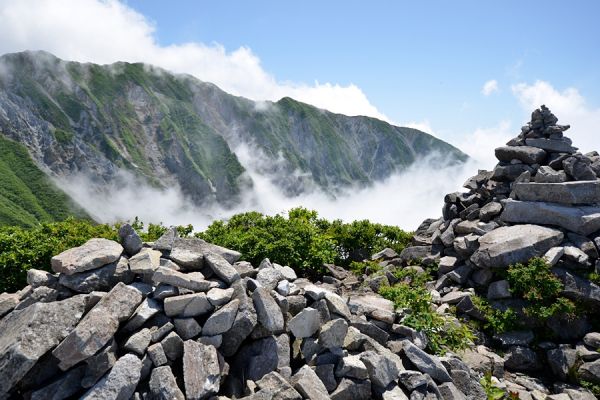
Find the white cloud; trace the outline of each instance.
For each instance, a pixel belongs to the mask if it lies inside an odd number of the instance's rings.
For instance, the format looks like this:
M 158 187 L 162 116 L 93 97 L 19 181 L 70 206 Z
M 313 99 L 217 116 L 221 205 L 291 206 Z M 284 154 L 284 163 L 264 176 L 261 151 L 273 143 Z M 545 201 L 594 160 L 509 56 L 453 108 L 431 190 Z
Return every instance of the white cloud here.
M 489 80 L 484 83 L 484 84 L 481 91 L 484 96 L 488 96 L 495 92 L 497 92 L 499 89 L 497 80 Z
M 586 152 L 600 149 L 598 138 L 600 131 L 600 108 L 591 107 L 586 100 L 576 88 L 568 87 L 561 92 L 552 86 L 549 82 L 539 80 L 532 84 L 520 83 L 512 86 L 512 90 L 525 112 L 529 113 L 543 104 L 547 105 L 559 119 L 559 124 L 571 124 L 571 129 L 565 133 L 572 139 L 575 146 L 579 147 L 582 152 Z
M 410 128 L 416 129 L 434 136 L 436 136 L 432 127 L 430 123 L 427 119 L 422 121 L 411 121 L 403 124 L 401 125 Z
M 195 42 L 162 46 L 156 41 L 154 25 L 138 12 L 116 0 L 0 0 L 0 54 L 28 50 L 46 50 L 61 58 L 83 62 L 108 63 L 119 61 L 144 62 L 156 65 L 178 73 L 188 73 L 204 81 L 212 82 L 227 92 L 257 100 L 276 100 L 286 96 L 336 112 L 351 115 L 365 115 L 387 120 L 370 102 L 363 91 L 354 84 L 344 86 L 334 83 L 317 83 L 311 84 L 279 81 L 262 67 L 260 60 L 249 48 L 243 47 L 230 51 L 218 44 L 209 45 Z
M 504 146 L 506 142 L 517 135 L 511 128 L 511 122 L 506 120 L 500 122 L 495 126 L 483 128 L 478 128 L 473 132 L 460 138 L 455 145 L 467 154 L 473 158 L 479 168 L 491 170 L 497 162 L 494 150 L 498 147 Z

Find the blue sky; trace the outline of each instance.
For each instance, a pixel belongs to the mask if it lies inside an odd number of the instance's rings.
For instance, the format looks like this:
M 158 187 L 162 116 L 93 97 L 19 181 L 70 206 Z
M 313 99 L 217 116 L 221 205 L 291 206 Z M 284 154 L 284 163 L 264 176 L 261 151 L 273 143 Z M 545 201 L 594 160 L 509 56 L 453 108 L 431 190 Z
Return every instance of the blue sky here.
M 548 81 L 558 90 L 574 86 L 593 106 L 600 102 L 600 1 L 511 1 L 493 2 L 471 1 L 370 2 L 348 1 L 307 1 L 299 2 L 265 1 L 212 2 L 182 1 L 167 6 L 162 1 L 130 0 L 128 4 L 152 20 L 156 28 L 156 38 L 163 45 L 194 41 L 208 43 L 217 42 L 232 50 L 246 45 L 260 58 L 263 68 L 281 80 L 300 82 L 335 82 L 344 85 L 353 83 L 362 89 L 372 103 L 393 121 L 428 121 L 436 131 L 453 135 L 524 115 L 511 90 L 511 86 L 521 82 Z M 480 92 L 485 81 L 497 79 L 499 91 L 486 97 Z

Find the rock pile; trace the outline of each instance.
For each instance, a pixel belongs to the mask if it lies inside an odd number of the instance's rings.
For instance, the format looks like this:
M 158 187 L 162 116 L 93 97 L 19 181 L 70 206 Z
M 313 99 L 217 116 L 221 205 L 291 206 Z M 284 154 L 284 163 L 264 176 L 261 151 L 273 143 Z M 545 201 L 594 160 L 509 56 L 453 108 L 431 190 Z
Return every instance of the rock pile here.
M 405 265 L 416 259 L 422 259 L 425 264 L 433 265 L 439 263 L 438 280 L 431 286 L 440 303 L 455 304 L 457 311 L 474 319 L 481 319 L 482 315 L 470 298 L 476 293 L 483 295 L 495 309 L 504 310 L 511 306 L 517 310 L 523 305 L 512 294 L 503 274 L 509 265 L 526 262 L 534 257 L 543 257 L 552 267 L 552 272 L 565 285 L 561 295 L 585 305 L 593 316 L 600 310 L 600 287 L 587 278 L 589 273 L 600 272 L 600 157 L 597 151 L 581 155 L 564 134 L 569 125 L 557 125 L 557 119 L 546 106 L 532 112 L 531 121 L 523 127 L 519 136 L 494 151 L 499 162 L 492 171 L 482 171 L 465 182 L 466 191 L 445 195 L 442 219 L 424 221 L 417 230 L 411 247 L 405 249 L 393 263 Z M 490 362 L 501 367 L 494 374 L 501 378 L 503 369 L 545 374 L 551 382 L 568 382 L 574 375 L 596 384 L 600 383 L 600 354 L 594 338 L 600 337 L 599 333 L 592 332 L 594 321 L 582 314 L 571 320 L 551 318 L 545 327 L 553 332 L 556 340 L 552 342 L 534 343 L 534 335 L 530 330 L 508 333 L 494 338 L 487 343 L 502 349 L 505 355 L 501 357 L 480 345 L 466 356 L 469 365 L 477 370 L 489 369 Z M 556 383 L 554 390 L 561 393 L 566 384 Z M 582 398 L 572 392 L 571 398 Z

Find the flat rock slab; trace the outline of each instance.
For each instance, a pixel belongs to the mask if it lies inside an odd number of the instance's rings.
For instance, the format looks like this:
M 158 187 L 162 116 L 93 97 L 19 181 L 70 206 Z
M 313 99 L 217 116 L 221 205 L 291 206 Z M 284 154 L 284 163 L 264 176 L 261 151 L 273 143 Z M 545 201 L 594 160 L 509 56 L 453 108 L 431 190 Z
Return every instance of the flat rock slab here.
M 213 307 L 204 293 L 197 293 L 193 294 L 170 297 L 164 300 L 164 311 L 167 316 L 172 317 L 180 317 L 182 318 L 199 316 L 213 310 Z
M 95 354 L 111 340 L 118 329 L 119 323 L 128 319 L 142 301 L 142 295 L 140 291 L 133 287 L 119 282 L 110 292 L 103 297 L 59 345 L 51 352 L 60 362 L 59 367 L 64 371 Z
M 214 346 L 202 344 L 192 340 L 187 340 L 184 344 L 183 369 L 186 397 L 191 400 L 202 400 L 218 393 L 220 386 L 220 370 L 217 351 Z
M 549 225 L 561 227 L 584 236 L 586 236 L 600 229 L 600 206 L 567 206 L 553 203 L 543 202 L 530 202 L 524 201 L 510 200 L 506 202 L 504 210 L 500 218 L 505 222 L 529 224 Z
M 529 259 L 543 255 L 551 248 L 561 243 L 564 237 L 563 233 L 554 229 L 533 225 L 523 225 L 507 226 L 498 228 L 484 235 L 479 239 L 480 247 L 471 257 L 471 261 L 476 265 L 482 268 L 505 268 L 512 264 L 529 261 Z
M 55 256 L 51 260 L 52 269 L 56 272 L 60 272 L 69 275 L 76 273 L 95 269 L 114 262 L 120 258 L 123 248 L 119 243 L 111 240 L 98 238 L 88 240 L 84 245 L 67 250 Z
M 204 256 L 208 253 L 214 253 L 222 257 L 230 264 L 232 264 L 239 260 L 241 253 L 223 247 L 208 243 L 201 239 L 197 238 L 182 238 L 174 237 L 172 244 L 171 253 L 170 257 L 179 264 L 187 268 L 193 269 L 202 268 Z
M 37 303 L 25 309 L 14 312 L 0 321 L 0 398 L 4 398 L 11 388 L 34 366 L 38 359 L 60 342 L 79 321 L 85 311 L 90 296 L 78 295 L 66 300 L 49 303 Z
M 503 146 L 495 149 L 495 154 L 498 160 L 506 162 L 510 162 L 511 160 L 516 159 L 521 161 L 526 164 L 534 164 L 542 162 L 546 158 L 546 153 L 543 149 L 535 147 L 527 146 Z
M 567 153 L 571 154 L 576 152 L 577 148 L 572 146 L 570 143 L 564 140 L 549 139 L 543 138 L 529 138 L 525 141 L 528 146 L 536 147 L 551 152 Z
M 524 201 L 539 201 L 566 204 L 595 204 L 600 203 L 600 179 L 593 181 L 581 181 L 557 183 L 516 183 L 513 188 L 518 199 Z

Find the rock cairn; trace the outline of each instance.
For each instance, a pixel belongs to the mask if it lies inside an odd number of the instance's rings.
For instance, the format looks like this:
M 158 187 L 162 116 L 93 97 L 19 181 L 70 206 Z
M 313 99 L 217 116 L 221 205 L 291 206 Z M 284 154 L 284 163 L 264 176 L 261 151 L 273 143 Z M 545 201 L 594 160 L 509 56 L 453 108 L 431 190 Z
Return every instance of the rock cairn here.
M 525 263 L 533 257 L 543 257 L 552 268 L 552 272 L 565 285 L 561 295 L 585 305 L 591 316 L 600 311 L 600 287 L 587 278 L 590 272 L 600 272 L 600 157 L 597 151 L 581 155 L 564 134 L 569 125 L 557 125 L 558 120 L 546 106 L 532 112 L 531 121 L 523 126 L 520 135 L 494 151 L 499 162 L 492 171 L 480 171 L 464 183 L 466 190 L 445 195 L 442 219 L 424 221 L 414 235 L 413 246 L 405 249 L 392 263 L 405 265 L 417 258 L 430 265 L 439 265 L 437 281 L 432 283 L 432 292 L 440 305 L 453 304 L 459 313 L 472 319 L 482 319 L 482 314 L 470 298 L 476 293 L 487 299 L 495 309 L 504 310 L 509 307 L 519 310 L 523 305 L 521 300 L 513 297 L 507 280 L 502 279 L 502 272 L 515 263 Z M 536 386 L 563 399 L 580 399 L 583 394 L 567 384 L 575 375 L 595 384 L 600 383 L 599 333 L 592 331 L 592 321 L 586 315 L 579 315 L 573 320 L 550 318 L 545 328 L 553 333 L 556 339 L 552 342 L 534 343 L 534 333 L 530 330 L 506 333 L 487 340 L 486 345 L 502 350 L 502 358 L 488 347 L 479 346 L 466 353 L 465 359 L 471 368 L 481 371 L 492 369 L 499 379 L 508 371 L 532 373 L 547 377 L 546 382 L 554 382 L 554 387 Z M 531 387 L 521 382 L 519 390 Z

